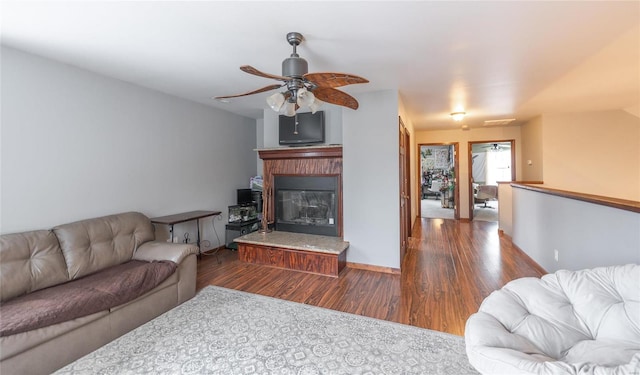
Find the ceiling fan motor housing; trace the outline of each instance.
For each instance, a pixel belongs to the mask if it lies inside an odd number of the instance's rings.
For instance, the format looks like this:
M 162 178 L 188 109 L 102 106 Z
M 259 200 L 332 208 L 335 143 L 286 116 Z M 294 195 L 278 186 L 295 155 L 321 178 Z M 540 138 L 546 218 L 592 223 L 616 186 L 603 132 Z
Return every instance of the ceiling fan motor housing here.
M 288 77 L 302 78 L 304 74 L 308 73 L 308 64 L 306 60 L 297 56 L 292 56 L 286 59 L 282 63 L 282 75 Z
M 302 34 L 295 32 L 291 32 L 287 34 L 287 40 L 292 47 L 293 47 L 293 51 L 289 58 L 285 59 L 282 63 L 282 75 L 286 77 L 298 78 L 302 78 L 304 74 L 308 73 L 308 64 L 306 60 L 300 57 L 297 53 L 296 47 L 302 42 L 303 38 Z

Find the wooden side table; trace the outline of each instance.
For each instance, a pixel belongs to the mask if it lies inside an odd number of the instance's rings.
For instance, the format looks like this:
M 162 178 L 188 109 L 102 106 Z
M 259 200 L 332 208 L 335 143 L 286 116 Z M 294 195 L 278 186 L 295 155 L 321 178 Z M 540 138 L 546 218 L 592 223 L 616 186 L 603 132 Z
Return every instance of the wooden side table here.
M 214 216 L 220 215 L 222 213 L 219 211 L 192 211 L 159 217 L 149 219 L 154 224 L 158 224 L 169 225 L 170 236 L 172 243 L 174 236 L 174 225 L 180 223 L 191 221 L 195 220 L 197 227 L 197 235 L 198 257 L 202 256 L 201 255 L 200 240 L 200 230 L 199 219 Z

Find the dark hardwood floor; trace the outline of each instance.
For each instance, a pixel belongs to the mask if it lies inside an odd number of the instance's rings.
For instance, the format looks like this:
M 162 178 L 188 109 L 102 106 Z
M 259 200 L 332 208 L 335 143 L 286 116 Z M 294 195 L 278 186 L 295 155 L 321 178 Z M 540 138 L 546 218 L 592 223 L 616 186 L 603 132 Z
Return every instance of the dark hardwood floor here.
M 401 274 L 396 275 L 346 267 L 338 278 L 334 278 L 238 262 L 237 252 L 222 249 L 217 256 L 204 256 L 198 263 L 197 290 L 209 285 L 214 285 L 322 307 L 416 326 L 460 335 L 464 335 L 464 326 L 468 316 L 475 312 L 485 297 L 511 280 L 527 276 L 539 277 L 546 272 L 514 246 L 508 238 L 498 236 L 497 223 L 478 221 L 466 223 L 453 220 L 424 218 L 416 222 Z

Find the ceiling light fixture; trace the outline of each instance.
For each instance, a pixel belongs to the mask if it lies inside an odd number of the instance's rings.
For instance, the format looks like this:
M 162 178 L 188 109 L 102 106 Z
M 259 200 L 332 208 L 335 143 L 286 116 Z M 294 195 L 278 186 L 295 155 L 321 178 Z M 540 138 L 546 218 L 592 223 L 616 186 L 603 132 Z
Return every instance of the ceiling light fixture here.
M 516 120 L 515 118 L 508 118 L 504 119 L 488 120 L 484 121 L 483 126 L 505 126 Z
M 466 114 L 466 112 L 462 111 L 457 111 L 459 112 L 454 112 L 450 114 L 450 115 L 454 121 L 459 122 L 463 120 Z
M 289 89 L 289 91 L 276 93 L 267 97 L 266 101 L 270 108 L 277 112 L 284 114 L 285 116 L 292 117 L 294 116 L 298 107 L 309 107 L 314 114 L 319 109 L 323 102 L 315 98 L 315 95 L 304 86 L 300 88 Z

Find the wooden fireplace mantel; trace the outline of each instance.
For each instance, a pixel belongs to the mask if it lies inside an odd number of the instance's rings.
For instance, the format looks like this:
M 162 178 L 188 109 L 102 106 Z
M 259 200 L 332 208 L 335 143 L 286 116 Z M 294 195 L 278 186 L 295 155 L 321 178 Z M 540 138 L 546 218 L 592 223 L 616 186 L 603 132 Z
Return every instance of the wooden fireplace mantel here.
M 305 159 L 312 158 L 342 158 L 342 146 L 336 145 L 329 146 L 320 146 L 298 147 L 277 148 L 267 149 L 258 149 L 259 156 L 262 160 L 283 159 L 297 159 L 301 158 Z

